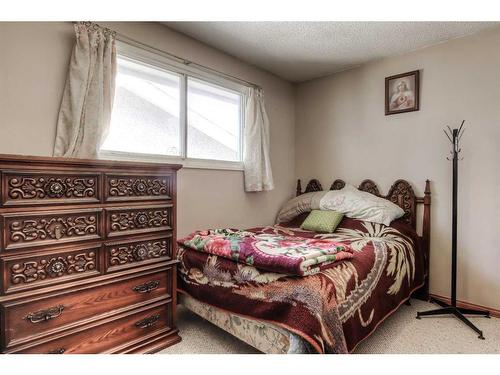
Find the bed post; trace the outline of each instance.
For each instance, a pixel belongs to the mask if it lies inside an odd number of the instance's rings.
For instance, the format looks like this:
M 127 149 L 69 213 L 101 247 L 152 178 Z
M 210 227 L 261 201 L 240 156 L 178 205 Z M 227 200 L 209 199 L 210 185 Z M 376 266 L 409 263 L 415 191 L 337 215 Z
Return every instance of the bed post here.
M 426 273 L 425 284 L 422 289 L 421 298 L 427 300 L 429 299 L 429 275 L 430 271 L 429 267 L 430 263 L 430 223 L 431 219 L 430 215 L 431 195 L 430 185 L 430 181 L 426 180 L 424 195 L 424 206 L 423 219 L 422 234 L 424 250 L 426 258 L 425 261 L 425 267 Z
M 296 191 L 296 196 L 298 196 L 302 194 L 301 181 L 300 179 L 297 180 Z

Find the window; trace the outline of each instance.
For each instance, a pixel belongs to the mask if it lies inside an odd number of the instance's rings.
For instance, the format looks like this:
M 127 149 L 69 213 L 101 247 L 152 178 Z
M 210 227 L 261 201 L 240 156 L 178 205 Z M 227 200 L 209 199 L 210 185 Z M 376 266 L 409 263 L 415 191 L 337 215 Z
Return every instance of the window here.
M 125 152 L 177 156 L 181 156 L 180 127 L 180 76 L 135 62 L 119 58 L 116 81 L 115 97 L 109 133 L 101 149 Z
M 158 55 L 153 57 L 146 51 L 139 52 L 133 47 L 119 43 L 118 50 L 116 86 L 114 104 L 109 132 L 101 148 L 101 156 L 106 157 L 133 159 L 159 159 L 169 161 L 180 162 L 187 166 L 202 167 L 214 167 L 241 168 L 242 152 L 242 120 L 243 106 L 246 87 L 228 80 L 186 67 L 181 64 Z
M 232 161 L 240 160 L 240 137 L 241 95 L 220 88 L 199 80 L 188 78 L 187 105 L 188 110 L 187 121 L 187 157 L 191 158 L 225 160 Z

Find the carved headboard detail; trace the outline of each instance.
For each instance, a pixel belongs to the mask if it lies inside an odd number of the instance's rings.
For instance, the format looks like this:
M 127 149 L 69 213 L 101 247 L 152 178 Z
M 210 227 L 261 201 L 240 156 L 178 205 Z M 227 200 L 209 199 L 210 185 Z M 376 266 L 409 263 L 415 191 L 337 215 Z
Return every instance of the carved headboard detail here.
M 408 223 L 414 228 L 416 228 L 416 209 L 417 203 L 424 203 L 425 197 L 417 197 L 411 185 L 405 180 L 400 179 L 394 182 L 390 189 L 388 194 L 384 196 L 380 192 L 375 182 L 369 179 L 365 179 L 358 187 L 359 190 L 367 192 L 388 200 L 396 204 L 404 210 L 405 214 L 402 219 Z M 302 181 L 298 180 L 297 187 L 297 195 L 323 190 L 321 183 L 316 179 L 311 179 L 302 193 L 301 182 Z M 346 182 L 337 178 L 330 187 L 330 190 L 340 190 L 345 186 Z M 428 196 L 430 205 L 430 193 L 429 182 L 426 181 L 425 196 Z
M 345 184 L 344 180 L 336 179 L 332 184 L 330 188 L 330 190 L 339 190 L 343 188 L 344 188 Z
M 375 195 L 380 197 L 381 195 L 377 186 L 372 180 L 368 179 L 367 179 L 363 181 L 362 182 L 358 188 L 359 190 L 367 192 Z
M 410 224 L 416 229 L 416 210 L 417 198 L 411 186 L 407 181 L 403 180 L 397 180 L 391 187 L 388 194 L 386 198 L 401 207 L 405 212 L 403 219 Z
M 405 213 L 402 219 L 416 229 L 417 217 L 417 204 L 424 204 L 422 227 L 422 236 L 419 236 L 422 240 L 426 257 L 426 272 L 428 276 L 430 240 L 430 206 L 431 200 L 430 181 L 426 180 L 424 193 L 424 197 L 420 197 L 416 196 L 410 183 L 406 180 L 400 179 L 393 183 L 387 195 L 382 195 L 374 181 L 366 178 L 358 187 L 359 190 L 367 192 L 388 200 L 396 204 L 403 209 Z M 316 179 L 310 180 L 303 192 L 300 178 L 297 182 L 296 195 L 323 190 L 321 183 Z M 330 190 L 341 190 L 346 184 L 342 179 L 336 179 L 330 187 Z M 428 279 L 426 279 L 426 283 L 423 289 L 424 296 L 428 294 Z
M 317 179 L 314 179 L 310 180 L 306 187 L 306 191 L 314 192 L 315 191 L 319 191 L 323 190 L 321 183 Z

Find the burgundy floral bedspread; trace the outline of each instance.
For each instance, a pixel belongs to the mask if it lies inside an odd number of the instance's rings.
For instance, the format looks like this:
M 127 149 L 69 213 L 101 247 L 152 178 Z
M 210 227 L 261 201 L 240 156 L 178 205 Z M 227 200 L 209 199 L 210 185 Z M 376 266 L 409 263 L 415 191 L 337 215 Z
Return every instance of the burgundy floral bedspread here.
M 231 312 L 251 318 L 271 322 L 300 336 L 308 342 L 320 353 L 346 353 L 352 351 L 358 343 L 366 337 L 415 290 L 424 283 L 424 261 L 415 231 L 402 222 L 395 221 L 390 227 L 382 225 L 345 218 L 334 234 L 321 234 L 301 230 L 296 223 L 248 229 L 252 233 L 318 239 L 330 239 L 350 246 L 354 254 L 353 258 L 336 262 L 314 274 L 302 277 L 267 271 L 212 254 L 202 252 L 179 245 L 178 257 L 180 261 L 179 276 L 179 289 L 200 301 Z
M 353 252 L 349 246 L 330 239 L 311 238 L 278 234 L 260 233 L 229 229 L 216 229 L 204 231 L 197 231 L 178 241 L 184 247 L 218 256 L 255 267 L 261 270 L 299 276 L 311 275 L 318 272 L 322 269 L 328 267 L 334 262 L 344 259 L 352 258 Z

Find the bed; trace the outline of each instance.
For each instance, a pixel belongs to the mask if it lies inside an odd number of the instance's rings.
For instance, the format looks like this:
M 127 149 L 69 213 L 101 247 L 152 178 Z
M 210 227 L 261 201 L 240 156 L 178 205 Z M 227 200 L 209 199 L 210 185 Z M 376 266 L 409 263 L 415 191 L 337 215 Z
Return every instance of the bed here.
M 424 197 L 417 197 L 411 185 L 405 180 L 396 181 L 385 196 L 381 195 L 375 183 L 366 179 L 357 188 L 389 200 L 404 209 L 404 216 L 394 221 L 388 226 L 354 219 L 344 218 L 335 232 L 331 234 L 322 234 L 300 229 L 300 224 L 306 216 L 302 215 L 289 222 L 283 224 L 247 229 L 251 233 L 284 235 L 290 238 L 334 239 L 347 244 L 354 250 L 354 258 L 337 262 L 315 274 L 305 277 L 297 277 L 262 270 L 211 254 L 202 253 L 180 245 L 178 250 L 179 268 L 178 288 L 181 303 L 195 313 L 261 351 L 267 353 L 351 353 L 361 341 L 372 334 L 381 323 L 412 297 L 426 300 L 428 296 L 430 218 L 430 183 L 426 181 Z M 303 192 L 299 180 L 297 184 L 297 196 L 305 193 L 324 190 L 319 181 L 315 179 L 309 182 Z M 417 212 L 423 211 L 421 235 L 417 235 Z M 341 180 L 335 180 L 329 190 L 343 189 L 345 182 Z M 417 206 L 423 204 L 423 210 L 417 210 Z

